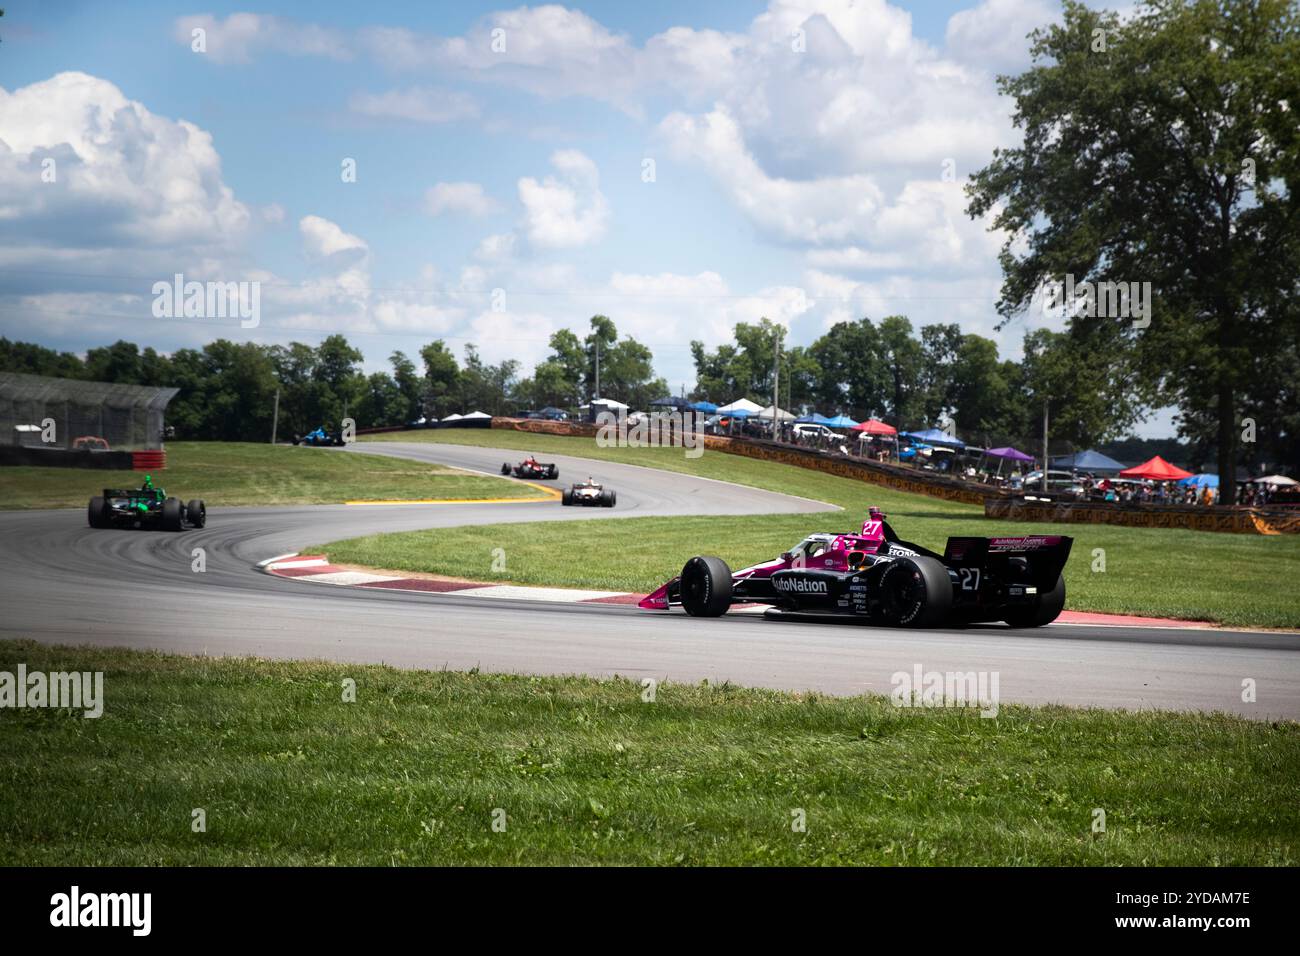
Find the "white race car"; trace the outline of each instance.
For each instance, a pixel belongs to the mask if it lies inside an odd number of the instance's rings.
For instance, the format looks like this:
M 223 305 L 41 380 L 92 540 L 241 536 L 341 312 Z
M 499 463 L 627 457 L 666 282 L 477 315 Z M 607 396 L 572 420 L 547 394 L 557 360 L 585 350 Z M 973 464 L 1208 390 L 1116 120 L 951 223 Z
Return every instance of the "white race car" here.
M 590 478 L 586 481 L 575 483 L 562 492 L 562 505 L 567 506 L 576 505 L 606 507 L 614 508 L 616 501 L 616 493 L 610 489 L 605 489 L 603 485 Z

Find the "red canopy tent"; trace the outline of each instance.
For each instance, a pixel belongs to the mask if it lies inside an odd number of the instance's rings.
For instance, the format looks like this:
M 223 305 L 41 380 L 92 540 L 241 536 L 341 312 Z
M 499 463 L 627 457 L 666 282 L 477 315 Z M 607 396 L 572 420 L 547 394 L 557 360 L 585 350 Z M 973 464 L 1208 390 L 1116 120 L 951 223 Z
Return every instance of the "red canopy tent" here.
M 897 435 L 897 429 L 878 419 L 871 418 L 853 427 L 851 430 L 869 435 Z
M 1193 476 L 1192 473 L 1172 465 L 1157 455 L 1145 463 L 1120 471 L 1118 476 L 1122 478 L 1135 478 L 1162 481 L 1174 481 Z

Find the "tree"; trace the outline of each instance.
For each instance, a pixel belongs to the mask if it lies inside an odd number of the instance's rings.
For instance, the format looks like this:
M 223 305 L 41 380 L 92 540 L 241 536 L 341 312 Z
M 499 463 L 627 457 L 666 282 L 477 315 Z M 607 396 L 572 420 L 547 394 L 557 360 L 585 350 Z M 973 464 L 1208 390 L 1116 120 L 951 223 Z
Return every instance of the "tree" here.
M 70 378 L 86 378 L 85 366 L 78 356 L 68 352 L 58 352 L 35 344 L 11 341 L 0 336 L 0 371 Z
M 905 316 L 884 317 L 879 326 L 879 340 L 880 358 L 889 375 L 888 412 L 896 427 L 928 427 L 935 422 L 923 419 L 923 405 L 920 381 L 924 357 L 921 344 L 913 337 L 911 323 Z
M 558 374 L 549 370 L 545 373 L 549 381 L 562 393 L 560 402 L 550 398 L 537 404 L 544 406 L 548 404 L 557 405 L 577 404 L 580 397 L 587 394 L 588 359 L 586 349 L 575 333 L 567 329 L 562 329 L 553 333 L 549 341 L 552 353 L 547 362 L 559 370 Z
M 951 403 L 953 419 L 959 434 L 990 448 L 996 440 L 1015 440 L 1023 443 L 1032 433 L 1025 397 L 1020 385 L 1021 369 L 1017 362 L 999 361 L 997 346 L 992 340 L 973 334 L 963 336 L 956 355 L 951 376 Z
M 465 346 L 465 362 L 458 379 L 458 393 L 460 405 L 464 412 L 478 410 L 493 415 L 503 414 L 516 384 L 518 364 L 515 360 L 506 360 L 495 366 L 484 363 L 479 356 L 476 346 L 471 343 Z
M 413 422 L 421 416 L 421 396 L 422 388 L 421 379 L 413 362 L 402 351 L 395 351 L 388 357 L 393 369 L 393 379 L 403 399 L 399 407 L 402 424 Z
M 378 372 L 372 374 L 365 379 L 365 386 L 357 402 L 354 416 L 360 427 L 381 427 L 406 424 L 407 400 L 397 382 L 388 373 Z
M 887 415 L 887 396 L 892 385 L 892 375 L 884 364 L 879 332 L 869 318 L 863 318 L 854 322 L 838 322 L 810 347 L 810 355 L 819 367 L 814 401 L 825 410 L 843 411 L 858 420 Z
M 422 347 L 420 353 L 425 369 L 421 399 L 421 409 L 424 417 L 442 418 L 454 411 L 452 407 L 457 397 L 459 366 L 454 356 L 441 339 Z
M 89 349 L 85 360 L 86 375 L 90 380 L 95 381 L 132 385 L 140 383 L 141 370 L 139 349 L 136 344 L 120 340 L 109 346 Z
M 1069 327 L 1105 323 L 1114 326 L 1109 360 L 1132 367 L 1134 393 L 1144 400 L 1174 399 L 1184 411 L 1184 428 L 1212 427 L 1225 491 L 1238 461 L 1238 436 L 1262 345 L 1294 342 L 1300 333 L 1295 302 L 1300 286 L 1300 129 L 1295 119 L 1300 76 L 1300 9 L 1285 0 L 1170 0 L 1143 3 L 1129 21 L 1066 0 L 1062 24 L 1033 33 L 1034 65 L 1023 75 L 999 78 L 1000 90 L 1015 99 L 1014 121 L 1025 133 L 1022 147 L 998 151 L 967 187 L 972 217 L 994 213 L 993 227 L 1007 232 L 1000 259 L 1005 277 L 998 309 L 1007 318 L 1027 308 L 1042 285 L 1068 275 L 1075 281 L 1150 282 L 1151 310 L 1137 322 L 1072 316 Z
M 1024 341 L 1023 386 L 1029 398 L 1025 427 L 1026 438 L 1040 437 L 1044 403 L 1048 405 L 1050 434 L 1084 449 L 1118 437 L 1136 420 L 1138 405 L 1132 392 L 1125 389 L 1118 377 L 1118 366 L 1086 339 L 1081 339 L 1075 334 L 1039 329 L 1027 334 Z

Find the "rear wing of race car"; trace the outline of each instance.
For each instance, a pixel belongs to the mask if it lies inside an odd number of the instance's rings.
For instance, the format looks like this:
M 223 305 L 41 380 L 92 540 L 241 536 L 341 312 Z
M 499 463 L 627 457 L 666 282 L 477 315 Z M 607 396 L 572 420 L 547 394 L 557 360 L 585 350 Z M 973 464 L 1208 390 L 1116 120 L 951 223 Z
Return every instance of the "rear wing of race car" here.
M 948 539 L 943 560 L 951 568 L 975 567 L 1004 579 L 1023 578 L 1025 568 L 1033 583 L 1042 591 L 1050 590 L 1063 570 L 1072 548 L 1073 538 L 1068 536 L 1023 536 L 990 538 L 970 537 L 952 537 Z

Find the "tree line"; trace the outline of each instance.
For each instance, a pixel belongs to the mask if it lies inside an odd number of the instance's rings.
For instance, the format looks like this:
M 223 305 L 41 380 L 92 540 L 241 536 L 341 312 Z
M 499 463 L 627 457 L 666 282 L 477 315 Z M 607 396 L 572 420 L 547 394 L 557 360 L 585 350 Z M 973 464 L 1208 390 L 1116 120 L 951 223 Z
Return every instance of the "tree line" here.
M 443 339 L 422 346 L 415 360 L 399 350 L 387 356 L 391 371 L 363 373 L 364 355 L 341 334 L 328 336 L 318 344 L 263 345 L 218 339 L 198 349 L 179 349 L 169 355 L 124 340 L 87 350 L 86 357 L 0 337 L 0 370 L 118 384 L 179 388 L 168 408 L 167 421 L 179 438 L 230 441 L 266 441 L 271 436 L 278 398 L 278 435 L 282 438 L 324 426 L 333 429 L 347 416 L 361 428 L 395 426 L 477 410 L 499 416 L 551 405 L 571 409 L 593 393 L 598 375 L 601 391 L 640 406 L 667 393 L 665 381 L 653 375 L 651 350 L 629 337 L 620 339 L 613 321 L 599 314 L 590 320 L 590 334 L 580 339 L 573 331 L 561 330 L 550 338 L 551 354 L 536 366 L 532 376 L 520 378 L 520 362 L 509 359 L 494 365 L 483 360 L 475 344 L 466 344 L 459 359 Z

